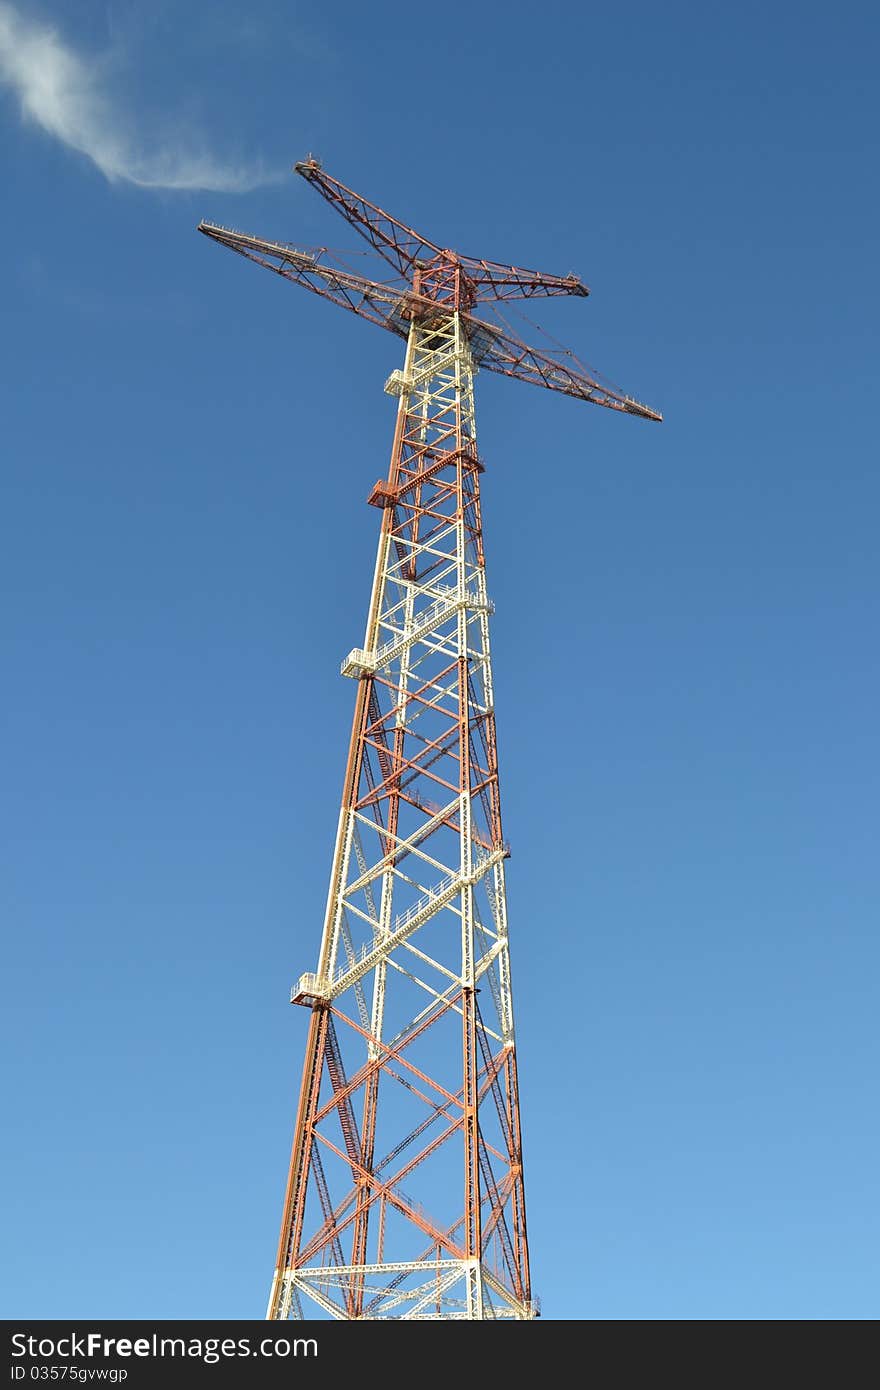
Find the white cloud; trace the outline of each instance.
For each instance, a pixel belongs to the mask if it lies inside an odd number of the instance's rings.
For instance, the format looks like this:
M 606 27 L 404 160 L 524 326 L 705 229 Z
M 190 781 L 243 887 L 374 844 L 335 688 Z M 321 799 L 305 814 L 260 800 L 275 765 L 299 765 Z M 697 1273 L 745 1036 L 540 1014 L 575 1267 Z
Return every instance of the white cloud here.
M 144 188 L 243 192 L 267 181 L 264 171 L 224 165 L 209 155 L 178 147 L 144 149 L 141 140 L 127 130 L 125 113 L 117 108 L 102 85 L 102 60 L 88 59 L 67 46 L 55 29 L 23 17 L 7 0 L 0 0 L 0 83 L 9 87 L 19 96 L 23 116 L 71 148 L 87 156 L 110 181 L 124 180 Z

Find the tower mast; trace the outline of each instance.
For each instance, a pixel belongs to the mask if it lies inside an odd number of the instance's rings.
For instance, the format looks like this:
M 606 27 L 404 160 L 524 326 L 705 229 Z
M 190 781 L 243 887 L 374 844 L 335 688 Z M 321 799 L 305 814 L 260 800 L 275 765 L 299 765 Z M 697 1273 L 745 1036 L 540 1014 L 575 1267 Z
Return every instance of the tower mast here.
M 405 281 L 403 290 L 338 271 L 324 257 L 201 223 L 206 235 L 407 338 L 404 364 L 385 384 L 399 402 L 387 480 L 376 482 L 368 501 L 382 512 L 378 549 L 363 646 L 351 651 L 340 669 L 356 682 L 354 715 L 317 966 L 301 977 L 290 998 L 310 1013 L 278 1250 L 267 1318 L 406 1319 L 530 1319 L 537 1313 L 530 1282 L 505 877 L 489 624 L 492 607 L 486 585 L 474 403 L 476 363 L 656 420 L 657 413 L 512 339 L 472 315 L 478 299 L 526 293 L 587 293 L 579 282 L 474 260 L 437 247 L 339 184 L 311 160 L 297 167 L 393 264 Z

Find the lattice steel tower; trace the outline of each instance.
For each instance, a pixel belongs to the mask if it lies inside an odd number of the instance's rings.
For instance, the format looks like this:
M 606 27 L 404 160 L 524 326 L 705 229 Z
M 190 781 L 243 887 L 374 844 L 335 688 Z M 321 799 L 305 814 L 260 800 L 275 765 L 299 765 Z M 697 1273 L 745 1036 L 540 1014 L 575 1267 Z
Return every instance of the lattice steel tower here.
M 338 182 L 312 158 L 295 168 L 392 265 L 396 283 L 369 281 L 333 263 L 326 250 L 305 252 L 201 222 L 200 232 L 406 339 L 406 359 L 384 388 L 399 401 L 389 472 L 367 499 L 383 513 L 364 642 L 341 665 L 356 683 L 355 710 L 317 969 L 301 977 L 290 998 L 311 1011 L 279 1245 L 267 1316 L 351 1319 L 527 1319 L 536 1316 L 529 1274 L 505 881 L 490 643 L 490 602 L 484 564 L 473 381 L 479 366 L 655 421 L 660 415 L 596 379 L 573 360 L 535 350 L 473 312 L 479 301 L 589 292 L 575 276 L 556 277 L 458 255 L 434 244 Z

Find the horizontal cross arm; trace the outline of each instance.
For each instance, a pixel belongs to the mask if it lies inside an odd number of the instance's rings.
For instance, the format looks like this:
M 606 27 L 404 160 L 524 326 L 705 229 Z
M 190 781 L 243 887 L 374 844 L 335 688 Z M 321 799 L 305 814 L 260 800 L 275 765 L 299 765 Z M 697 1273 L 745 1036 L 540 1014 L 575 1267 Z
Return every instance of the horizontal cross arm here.
M 428 259 L 439 253 L 441 248 L 423 236 L 325 172 L 316 160 L 310 159 L 296 164 L 295 169 L 333 208 L 369 242 L 398 273 L 410 280 L 418 261 Z
M 406 301 L 399 290 L 337 268 L 321 260 L 321 252 L 305 252 L 283 243 L 277 243 L 202 221 L 197 229 L 211 239 L 295 283 L 403 337 L 409 332 L 409 320 L 405 315 Z
M 587 298 L 590 289 L 573 273 L 563 277 L 503 264 L 462 256 L 460 260 L 466 275 L 475 287 L 477 300 L 507 300 L 566 295 Z
M 569 363 L 552 357 L 483 321 L 469 316 L 469 336 L 475 360 L 480 367 L 513 377 L 599 405 L 654 421 L 662 420 L 661 414 L 631 397 L 618 388 L 601 382 L 590 375 L 571 354 Z

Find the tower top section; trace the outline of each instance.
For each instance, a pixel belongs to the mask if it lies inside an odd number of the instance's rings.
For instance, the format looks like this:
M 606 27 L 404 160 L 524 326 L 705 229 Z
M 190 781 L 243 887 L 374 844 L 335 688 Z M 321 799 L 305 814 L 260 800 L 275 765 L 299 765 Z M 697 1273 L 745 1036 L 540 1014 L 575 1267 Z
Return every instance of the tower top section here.
M 393 280 L 372 280 L 348 270 L 323 246 L 308 252 L 201 221 L 197 230 L 221 244 L 404 338 L 412 321 L 440 314 L 459 313 L 476 365 L 646 420 L 661 421 L 661 414 L 597 375 L 567 350 L 554 352 L 538 349 L 521 340 L 507 327 L 475 314 L 484 304 L 491 313 L 502 302 L 544 297 L 588 297 L 590 289 L 574 274 L 560 276 L 466 255 L 441 246 L 328 174 L 317 159 L 311 156 L 293 168 L 363 237 L 394 272 Z

